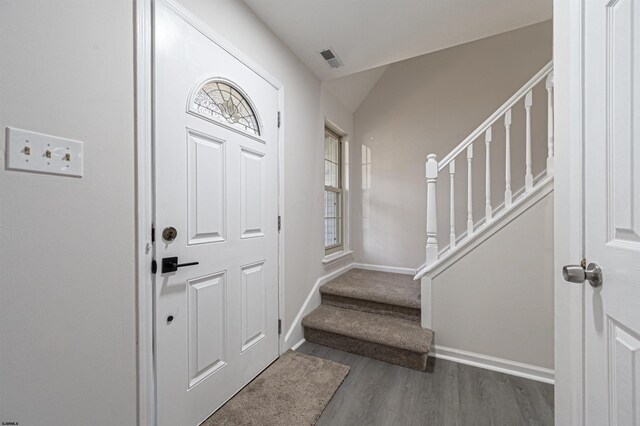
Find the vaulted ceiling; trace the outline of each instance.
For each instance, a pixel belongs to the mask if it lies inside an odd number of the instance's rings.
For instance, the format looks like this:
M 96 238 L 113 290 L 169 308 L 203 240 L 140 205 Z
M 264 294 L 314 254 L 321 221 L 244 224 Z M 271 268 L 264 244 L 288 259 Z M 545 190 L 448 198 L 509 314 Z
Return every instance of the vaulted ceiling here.
M 326 81 L 497 34 L 550 19 L 552 15 L 552 0 L 243 0 L 321 80 Z M 331 47 L 345 65 L 341 68 L 331 69 L 318 52 Z M 367 75 L 369 79 L 376 73 Z

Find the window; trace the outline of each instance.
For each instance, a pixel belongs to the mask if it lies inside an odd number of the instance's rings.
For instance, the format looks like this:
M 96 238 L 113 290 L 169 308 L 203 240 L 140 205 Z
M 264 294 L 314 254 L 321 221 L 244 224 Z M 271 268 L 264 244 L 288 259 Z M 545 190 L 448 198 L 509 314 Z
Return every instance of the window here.
M 372 167 L 371 148 L 364 145 L 363 144 L 361 149 L 362 157 L 362 182 L 362 228 L 367 230 L 370 226 L 370 203 L 371 181 L 371 171 Z
M 343 228 L 342 217 L 343 210 L 342 206 L 343 202 L 342 169 L 343 169 L 342 148 L 342 142 L 341 137 L 328 129 L 325 129 L 324 148 L 325 188 L 324 202 L 325 238 L 325 250 L 326 254 L 330 254 L 339 251 L 343 249 Z
M 256 116 L 250 104 L 240 91 L 226 82 L 218 80 L 209 80 L 202 85 L 195 93 L 190 105 L 189 110 L 201 116 L 214 120 L 232 127 L 246 133 L 259 136 L 260 130 Z

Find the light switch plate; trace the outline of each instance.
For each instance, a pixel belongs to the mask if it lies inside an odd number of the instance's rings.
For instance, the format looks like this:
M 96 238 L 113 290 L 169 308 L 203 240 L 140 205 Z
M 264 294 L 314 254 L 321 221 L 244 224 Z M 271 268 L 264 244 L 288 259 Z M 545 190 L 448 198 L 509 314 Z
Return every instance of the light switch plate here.
M 21 171 L 79 177 L 83 176 L 83 142 L 7 127 L 6 143 L 7 153 L 7 159 L 6 163 L 7 169 Z

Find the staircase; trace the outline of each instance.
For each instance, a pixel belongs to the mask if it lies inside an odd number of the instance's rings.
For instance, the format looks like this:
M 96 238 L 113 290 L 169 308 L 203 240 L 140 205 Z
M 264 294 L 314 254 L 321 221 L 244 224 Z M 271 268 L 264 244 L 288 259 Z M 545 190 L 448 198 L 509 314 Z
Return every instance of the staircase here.
M 439 162 L 435 154 L 428 155 L 425 169 L 427 190 L 426 233 L 426 262 L 416 270 L 415 279 L 428 278 L 440 273 L 522 212 L 553 189 L 554 153 L 553 109 L 553 62 L 549 62 L 494 113 Z M 533 90 L 544 82 L 547 95 L 547 137 L 545 142 L 547 150 L 546 169 L 536 177 L 532 173 L 532 144 L 541 142 L 532 140 L 532 124 Z M 511 129 L 512 121 L 512 110 L 524 107 L 525 117 L 524 135 L 515 141 L 524 139 L 526 156 L 524 160 L 524 186 L 515 191 L 512 187 L 512 161 L 511 155 L 512 139 Z M 504 193 L 504 202 L 494 208 L 492 204 L 491 184 L 493 172 L 491 153 L 494 131 L 503 131 L 505 136 Z M 484 196 L 485 202 L 484 217 L 474 223 L 473 196 L 474 143 L 479 139 L 484 139 L 485 157 L 485 192 Z M 461 162 L 466 162 L 467 172 L 466 217 L 466 230 L 460 234 L 456 230 L 456 204 L 455 190 L 456 160 L 460 158 Z M 449 214 L 444 223 L 439 221 L 436 191 L 438 180 L 444 176 L 449 184 Z M 438 227 L 448 229 L 448 243 L 444 248 L 440 248 L 438 237 Z M 422 325 L 430 324 L 423 320 Z
M 428 356 L 434 335 L 431 326 L 431 280 L 553 190 L 554 135 L 553 130 L 553 63 L 549 62 L 492 115 L 439 162 L 435 154 L 428 155 L 426 165 L 427 206 L 426 217 L 426 263 L 418 268 L 415 276 L 352 269 L 320 287 L 321 305 L 303 319 L 304 337 L 308 341 L 422 371 L 426 369 Z M 512 112 L 518 108 L 524 108 L 524 135 L 516 135 L 512 143 L 525 143 L 524 167 L 515 168 L 524 172 L 524 185 L 520 188 L 512 188 L 511 128 L 512 124 Z M 492 173 L 495 180 L 496 166 L 491 160 L 491 147 L 494 140 L 494 132 L 504 132 L 504 202 L 494 207 L 491 191 Z M 483 139 L 485 152 L 484 165 L 484 216 L 474 222 L 473 201 L 477 194 L 473 192 L 474 144 L 478 139 Z M 542 141 L 533 141 L 532 133 L 533 90 L 544 82 L 546 91 L 547 137 Z M 467 168 L 466 211 L 466 230 L 457 233 L 455 195 L 456 161 L 460 156 Z M 445 183 L 449 198 L 449 216 L 439 221 L 436 191 L 439 178 L 441 185 Z M 535 177 L 532 172 L 532 143 L 534 147 L 544 149 L 546 144 L 546 169 Z M 441 248 L 438 239 L 438 227 L 447 230 L 448 244 Z
M 352 269 L 320 287 L 321 305 L 303 319 L 304 336 L 307 341 L 335 348 L 390 363 L 422 371 L 427 368 L 427 359 L 433 338 L 433 332 L 420 326 L 421 313 L 420 286 L 410 275 L 406 275 L 357 269 Z

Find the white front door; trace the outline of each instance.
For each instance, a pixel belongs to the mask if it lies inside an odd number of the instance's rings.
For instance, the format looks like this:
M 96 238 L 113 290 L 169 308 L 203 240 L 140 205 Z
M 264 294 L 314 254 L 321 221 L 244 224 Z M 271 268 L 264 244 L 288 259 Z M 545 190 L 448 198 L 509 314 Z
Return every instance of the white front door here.
M 155 257 L 159 266 L 155 277 L 155 343 L 158 425 L 189 426 L 201 423 L 278 356 L 277 123 L 278 91 L 268 82 L 197 29 L 168 3 L 156 0 L 154 15 L 154 112 L 155 169 Z
M 585 421 L 587 425 L 600 426 L 605 425 L 640 426 L 640 0 L 589 0 L 584 2 L 584 124 L 585 161 L 584 174 L 585 217 L 585 254 L 587 261 L 598 264 L 603 270 L 603 284 L 595 289 L 587 284 L 584 301 L 585 347 Z

